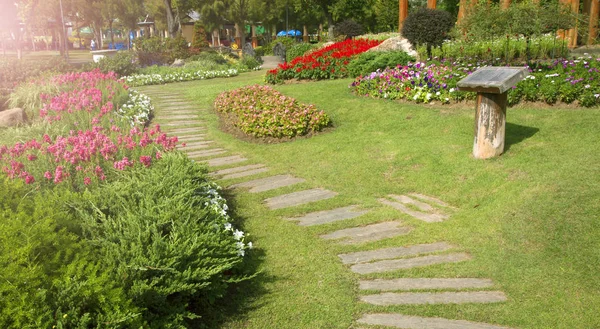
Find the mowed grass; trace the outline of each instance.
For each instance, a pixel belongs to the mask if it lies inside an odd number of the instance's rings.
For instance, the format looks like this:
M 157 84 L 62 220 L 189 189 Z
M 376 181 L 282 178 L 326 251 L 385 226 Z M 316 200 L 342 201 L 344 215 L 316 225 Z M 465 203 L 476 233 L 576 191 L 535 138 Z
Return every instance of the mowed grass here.
M 315 105 L 329 114 L 334 124 L 334 130 L 313 137 L 280 144 L 258 144 L 241 141 L 219 131 L 217 117 L 211 103 L 219 92 L 262 81 L 263 72 L 254 72 L 233 78 L 201 81 L 147 88 L 151 91 L 182 93 L 201 109 L 208 109 L 200 115 L 208 122 L 210 136 L 221 146 L 248 157 L 253 163 L 265 163 L 272 170 L 255 178 L 286 172 L 305 179 L 306 183 L 258 194 L 235 192 L 233 202 L 241 224 L 257 245 L 252 260 L 262 272 L 251 284 L 236 292 L 235 302 L 245 306 L 222 328 L 347 328 L 365 312 L 393 312 L 479 321 L 520 328 L 600 328 L 600 288 L 600 136 L 600 109 L 508 108 L 507 150 L 500 158 L 482 161 L 472 157 L 474 111 L 471 105 L 459 106 L 419 105 L 356 97 L 349 92 L 349 80 L 326 81 L 276 86 L 281 93 Z M 495 288 L 508 294 L 508 302 L 494 305 L 448 305 L 377 307 L 358 302 L 357 277 L 336 258 L 338 253 L 445 241 L 473 256 L 469 262 L 364 276 L 370 278 L 414 277 L 477 277 L 494 279 Z M 438 197 L 459 209 L 443 223 L 422 223 L 377 202 L 382 196 L 416 192 Z M 356 246 L 344 246 L 331 241 L 323 241 L 318 236 L 335 230 L 388 220 L 399 220 L 415 229 L 409 235 Z M 313 227 L 301 227 L 283 218 L 354 203 L 371 212 L 354 219 Z M 339 193 L 335 198 L 303 206 L 271 211 L 261 204 L 265 198 L 312 187 L 323 187 Z M 224 186 L 244 180 L 221 181 Z

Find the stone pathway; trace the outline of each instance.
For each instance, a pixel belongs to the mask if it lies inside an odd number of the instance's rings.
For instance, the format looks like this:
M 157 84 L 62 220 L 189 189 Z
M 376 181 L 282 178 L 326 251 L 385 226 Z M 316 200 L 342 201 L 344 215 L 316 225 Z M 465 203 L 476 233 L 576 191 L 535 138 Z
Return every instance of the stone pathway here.
M 342 245 L 356 245 L 365 251 L 339 254 L 340 261 L 358 276 L 369 275 L 369 280 L 359 280 L 360 302 L 384 307 L 398 305 L 449 304 L 479 303 L 485 304 L 506 302 L 507 297 L 502 291 L 494 290 L 493 280 L 482 278 L 405 278 L 401 272 L 408 269 L 465 262 L 472 258 L 468 253 L 454 251 L 455 247 L 445 242 L 440 242 L 376 249 L 367 249 L 368 243 L 410 234 L 414 228 L 393 217 L 382 222 L 363 224 L 322 234 L 320 238 Z M 267 175 L 270 170 L 266 165 L 253 163 L 240 154 L 232 154 L 209 139 L 202 116 L 206 111 L 196 107 L 179 96 L 162 93 L 159 88 L 154 87 L 151 96 L 160 110 L 155 118 L 169 134 L 177 135 L 181 144 L 177 146 L 192 159 L 206 163 L 213 178 L 220 180 L 245 179 L 228 188 L 253 193 L 260 193 L 294 186 L 301 183 L 308 184 L 305 179 L 287 174 L 279 174 L 254 178 L 262 174 Z M 397 210 L 410 221 L 415 219 L 429 223 L 447 221 L 458 209 L 437 198 L 418 193 L 391 194 L 377 200 L 383 206 L 389 206 Z M 381 326 L 410 329 L 510 329 L 502 326 L 460 320 L 411 316 L 393 313 L 363 314 L 356 322 L 363 326 Z M 297 191 L 264 199 L 263 203 L 269 209 L 276 211 L 334 198 L 338 193 L 319 187 L 304 189 Z M 370 210 L 363 210 L 357 204 L 284 218 L 301 226 L 327 225 L 331 223 L 349 220 L 368 214 Z M 381 274 L 387 278 L 372 278 Z M 398 274 L 399 278 L 388 278 Z

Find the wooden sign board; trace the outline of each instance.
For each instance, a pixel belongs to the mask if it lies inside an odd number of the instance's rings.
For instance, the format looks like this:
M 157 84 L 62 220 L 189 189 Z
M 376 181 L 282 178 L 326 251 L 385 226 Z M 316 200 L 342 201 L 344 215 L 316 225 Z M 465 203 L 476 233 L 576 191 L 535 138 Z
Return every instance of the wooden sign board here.
M 480 93 L 502 94 L 514 86 L 520 81 L 530 74 L 529 73 L 528 69 L 523 67 L 482 67 L 477 70 L 457 83 L 458 89 L 462 91 L 472 91 Z

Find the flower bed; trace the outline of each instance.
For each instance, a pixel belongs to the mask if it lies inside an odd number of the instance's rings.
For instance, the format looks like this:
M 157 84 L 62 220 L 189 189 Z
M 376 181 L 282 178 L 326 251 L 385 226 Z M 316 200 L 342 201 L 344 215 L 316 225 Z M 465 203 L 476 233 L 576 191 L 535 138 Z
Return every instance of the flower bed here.
M 329 125 L 330 121 L 327 115 L 322 111 L 317 110 L 313 105 L 307 105 L 300 103 L 294 99 L 283 95 L 270 87 L 255 85 L 224 92 L 219 95 L 215 101 L 215 107 L 219 112 L 233 114 L 235 120 L 233 124 L 247 134 L 257 137 L 292 137 L 318 131 Z
M 282 82 L 291 79 L 305 79 L 316 80 L 341 78 L 349 76 L 346 67 L 354 56 L 364 52 L 373 47 L 378 45 L 382 42 L 378 40 L 356 39 L 351 39 L 336 43 L 305 55 L 294 59 L 289 63 L 279 64 L 278 68 L 268 71 L 266 77 L 266 81 L 273 84 Z
M 440 64 L 411 63 L 407 65 L 381 71 L 374 72 L 366 76 L 357 78 L 350 86 L 355 94 L 374 98 L 403 99 L 418 102 L 425 102 L 438 101 L 445 103 L 475 98 L 475 93 L 457 92 L 455 83 L 487 63 L 483 62 L 468 64 L 456 62 L 448 62 Z M 580 106 L 590 107 L 600 105 L 600 85 L 598 81 L 598 73 L 600 69 L 600 59 L 582 58 L 575 60 L 556 60 L 550 64 L 540 65 L 530 68 L 530 76 L 509 91 L 508 98 L 509 106 L 524 101 L 532 102 L 541 101 L 551 104 L 558 102 L 571 103 L 577 101 Z
M 239 72 L 237 69 L 232 69 L 217 71 L 201 71 L 178 69 L 180 70 L 175 70 L 171 73 L 161 74 L 139 74 L 123 77 L 122 80 L 126 82 L 130 86 L 139 86 L 163 84 L 173 82 L 178 82 L 209 79 L 221 77 L 230 77 L 237 76 Z
M 206 168 L 176 151 L 177 137 L 169 137 L 157 126 L 144 128 L 152 109 L 148 98 L 130 89 L 112 73 L 104 74 L 96 71 L 66 74 L 36 81 L 49 88 L 23 88 L 21 95 L 31 95 L 33 91 L 45 90 L 40 96 L 39 118 L 32 127 L 19 128 L 21 142 L 0 146 L 0 226 L 4 233 L 0 241 L 0 250 L 11 251 L 0 257 L 0 277 L 11 277 L 11 282 L 0 282 L 0 327 L 60 327 L 64 328 L 117 326 L 130 328 L 203 327 L 202 319 L 213 312 L 212 303 L 225 296 L 230 285 L 250 278 L 254 274 L 245 271 L 243 257 L 252 246 L 244 232 L 234 229 L 225 200 L 218 194 L 219 187 L 209 180 Z

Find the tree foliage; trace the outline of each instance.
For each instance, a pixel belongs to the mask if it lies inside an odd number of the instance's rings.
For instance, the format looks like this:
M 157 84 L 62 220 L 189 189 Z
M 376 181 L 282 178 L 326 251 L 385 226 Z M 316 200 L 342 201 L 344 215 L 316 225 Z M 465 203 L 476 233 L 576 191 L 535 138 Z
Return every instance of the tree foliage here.
M 429 57 L 431 54 L 431 47 L 440 46 L 444 40 L 449 38 L 448 34 L 453 27 L 455 22 L 449 13 L 441 10 L 422 8 L 408 15 L 403 25 L 402 31 L 402 35 L 408 39 L 413 45 L 417 46 L 423 44 L 427 45 L 428 53 Z

